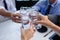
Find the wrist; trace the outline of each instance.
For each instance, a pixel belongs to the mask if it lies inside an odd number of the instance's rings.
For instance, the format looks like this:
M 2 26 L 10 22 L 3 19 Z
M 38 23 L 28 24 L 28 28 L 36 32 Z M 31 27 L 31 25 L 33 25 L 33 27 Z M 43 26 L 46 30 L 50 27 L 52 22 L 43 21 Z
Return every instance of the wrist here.
M 56 25 L 53 23 L 49 20 L 48 19 L 48 23 L 47 23 L 50 28 L 54 27 Z
M 43 23 L 45 24 L 45 26 L 51 27 L 52 23 L 48 18 L 47 22 Z
M 24 40 L 28 40 L 30 39 L 24 38 L 21 39 Z
M 25 40 L 30 40 L 27 38 L 25 38 Z
M 10 15 L 10 18 L 12 18 L 14 14 L 12 12 Z

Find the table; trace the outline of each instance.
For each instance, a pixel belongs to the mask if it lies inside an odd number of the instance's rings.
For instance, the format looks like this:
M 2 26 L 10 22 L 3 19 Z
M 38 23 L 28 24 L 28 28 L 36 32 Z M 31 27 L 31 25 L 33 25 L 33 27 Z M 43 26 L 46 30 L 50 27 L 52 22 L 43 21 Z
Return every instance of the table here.
M 4 22 L 6 22 L 0 23 L 0 40 L 21 40 L 21 32 L 20 31 L 21 24 L 13 22 L 10 20 Z M 45 40 L 49 40 L 49 37 L 55 33 L 54 31 L 50 32 L 51 30 L 49 27 L 47 32 L 44 33 L 39 33 L 39 32 L 37 32 L 37 31 L 34 33 L 34 37 L 31 38 L 30 40 L 44 40 L 45 39 Z M 46 35 L 47 33 L 49 33 L 46 37 L 43 36 Z M 50 32 L 50 33 L 49 32 Z

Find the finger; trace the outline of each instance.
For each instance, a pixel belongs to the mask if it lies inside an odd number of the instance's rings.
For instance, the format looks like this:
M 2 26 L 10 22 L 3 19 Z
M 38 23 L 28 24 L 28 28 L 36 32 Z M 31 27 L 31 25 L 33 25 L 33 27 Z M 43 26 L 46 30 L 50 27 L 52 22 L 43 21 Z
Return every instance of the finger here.
M 21 21 L 21 19 L 13 18 L 12 19 L 12 20 L 16 20 Z
M 32 22 L 30 22 L 30 29 L 33 33 L 34 29 L 34 26 Z
M 21 15 L 17 13 L 16 16 L 19 16 L 17 17 L 21 18 Z
M 39 16 L 37 13 L 37 18 L 41 20 L 41 19 L 45 16 L 40 14 Z
M 21 30 L 23 30 L 25 29 L 21 27 Z
M 38 24 L 43 24 L 43 20 L 36 20 L 35 23 Z
M 12 20 L 21 20 L 21 18 L 12 17 Z
M 30 23 L 30 29 L 34 28 L 33 27 L 33 23 L 31 21 Z
M 24 28 L 23 24 L 22 23 L 22 28 Z
M 23 34 L 25 29 L 21 27 L 21 34 L 22 32 Z
M 28 30 L 25 29 L 21 27 L 21 35 L 25 37 L 28 31 Z
M 16 17 L 21 18 L 21 15 L 19 14 L 13 14 L 12 17 Z

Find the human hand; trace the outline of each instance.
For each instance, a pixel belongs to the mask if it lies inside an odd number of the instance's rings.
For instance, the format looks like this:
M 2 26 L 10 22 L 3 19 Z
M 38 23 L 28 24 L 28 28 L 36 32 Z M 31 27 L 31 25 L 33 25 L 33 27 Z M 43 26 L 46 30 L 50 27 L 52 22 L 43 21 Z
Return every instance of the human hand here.
M 18 14 L 11 14 L 11 17 L 12 21 L 17 22 L 15 23 L 20 23 L 21 21 L 21 15 L 17 13 Z
M 22 40 L 28 40 L 32 37 L 34 33 L 34 29 L 33 28 L 34 26 L 31 22 L 30 24 L 30 28 L 28 29 L 21 28 L 21 36 Z
M 48 16 L 45 16 L 41 14 L 42 15 L 37 15 L 37 20 L 34 21 L 34 23 L 38 24 L 42 24 L 46 26 L 49 26 L 51 22 L 50 21 L 48 18 Z

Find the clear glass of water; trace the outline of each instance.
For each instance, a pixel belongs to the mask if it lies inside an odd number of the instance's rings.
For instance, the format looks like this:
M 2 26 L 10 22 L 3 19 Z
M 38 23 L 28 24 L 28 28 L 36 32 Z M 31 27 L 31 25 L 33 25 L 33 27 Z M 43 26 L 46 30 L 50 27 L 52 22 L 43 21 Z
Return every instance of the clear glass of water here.
M 25 7 L 21 7 L 20 10 L 20 14 L 22 15 L 21 20 L 22 18 L 22 27 L 23 25 L 24 29 L 28 29 L 29 28 L 28 23 L 29 25 L 29 17 L 27 13 L 27 9 L 29 9 Z
M 37 20 L 37 16 L 39 13 L 34 10 L 32 10 L 29 15 L 31 20 L 35 27 L 34 26 L 35 31 L 36 29 L 40 29 L 42 27 L 40 26 L 42 25 L 38 24 L 35 23 L 33 22 Z
M 25 25 L 29 23 L 29 17 L 28 16 L 23 14 L 22 17 L 22 23 Z
M 32 10 L 29 15 L 29 16 L 31 20 L 32 21 L 37 20 L 37 15 L 38 13 L 36 11 Z

